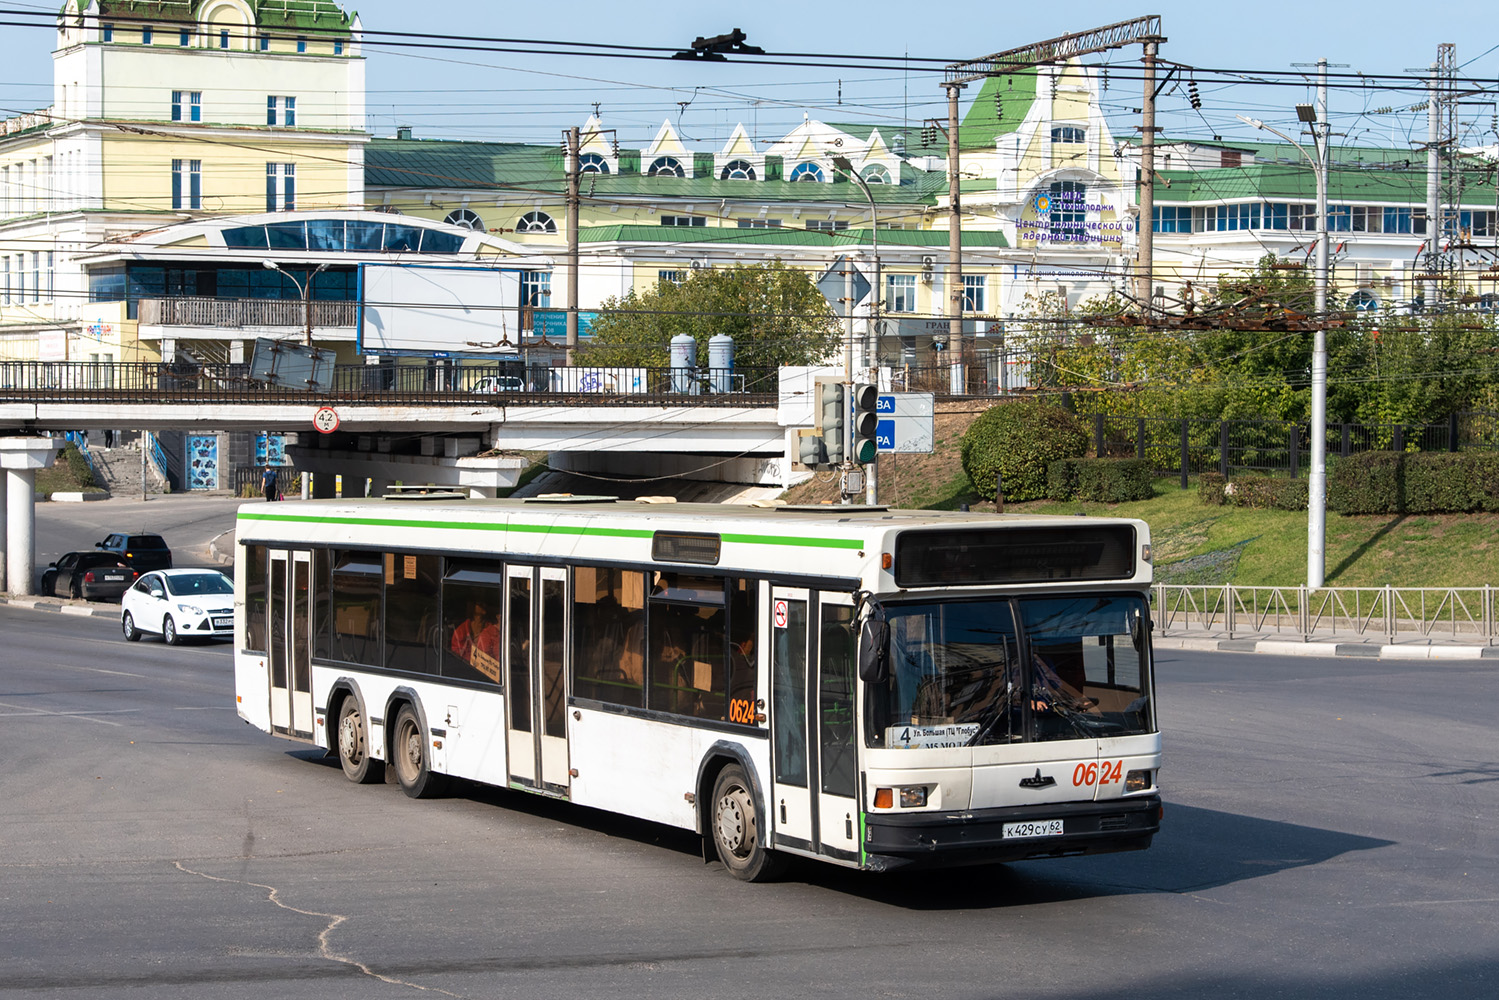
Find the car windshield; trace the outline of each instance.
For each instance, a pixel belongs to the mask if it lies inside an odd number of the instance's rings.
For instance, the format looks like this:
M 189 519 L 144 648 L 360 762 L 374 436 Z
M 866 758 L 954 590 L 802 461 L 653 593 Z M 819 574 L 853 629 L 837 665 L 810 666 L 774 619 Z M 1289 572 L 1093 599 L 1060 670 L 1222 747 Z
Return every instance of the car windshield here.
M 1132 595 L 1070 595 L 1063 597 L 976 600 L 888 605 L 890 679 L 871 688 L 868 743 L 874 747 L 964 746 L 1095 738 L 1153 732 L 1148 679 L 1148 616 L 1143 599 Z
M 153 535 L 131 536 L 128 544 L 130 548 L 137 549 L 166 549 L 167 545 L 160 536 Z
M 89 568 L 103 566 L 123 566 L 124 564 L 117 555 L 110 553 L 88 553 L 79 555 L 78 562 L 80 568 Z
M 194 595 L 216 595 L 231 594 L 233 590 L 232 583 L 222 573 L 212 572 L 175 575 L 165 577 L 167 589 L 172 595 L 180 597 Z

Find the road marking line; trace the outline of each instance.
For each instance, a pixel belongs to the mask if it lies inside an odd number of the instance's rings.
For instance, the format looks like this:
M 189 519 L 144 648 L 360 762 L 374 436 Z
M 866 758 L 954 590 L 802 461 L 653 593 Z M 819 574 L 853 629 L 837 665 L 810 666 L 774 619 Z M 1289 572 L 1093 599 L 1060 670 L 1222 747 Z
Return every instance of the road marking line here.
M 0 707 L 17 710 L 9 713 L 0 713 L 0 717 L 30 717 L 34 716 L 62 718 L 72 718 L 120 727 L 124 723 L 96 717 L 95 716 L 107 714 L 135 714 L 137 710 L 115 710 L 107 712 L 58 712 L 1 702 Z

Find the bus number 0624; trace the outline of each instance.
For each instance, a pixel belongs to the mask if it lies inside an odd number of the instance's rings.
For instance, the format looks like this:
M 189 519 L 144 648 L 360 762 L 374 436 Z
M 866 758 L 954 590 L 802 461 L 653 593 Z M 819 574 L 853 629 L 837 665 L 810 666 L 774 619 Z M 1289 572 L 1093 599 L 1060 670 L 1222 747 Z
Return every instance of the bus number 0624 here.
M 1074 768 L 1073 779 L 1074 786 L 1084 786 L 1103 785 L 1122 782 L 1122 760 L 1085 763 L 1080 763 Z

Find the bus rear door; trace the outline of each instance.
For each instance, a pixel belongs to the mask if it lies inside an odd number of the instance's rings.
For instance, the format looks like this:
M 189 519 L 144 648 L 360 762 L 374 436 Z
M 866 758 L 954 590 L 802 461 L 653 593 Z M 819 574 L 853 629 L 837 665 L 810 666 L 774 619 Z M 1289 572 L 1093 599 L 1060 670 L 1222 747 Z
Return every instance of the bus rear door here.
M 270 660 L 270 712 L 273 731 L 298 738 L 312 739 L 314 722 L 311 688 L 310 650 L 311 636 L 311 572 L 310 553 L 284 550 L 270 550 L 268 637 Z
M 566 629 L 568 608 L 566 570 L 559 567 L 511 566 L 507 567 L 506 625 L 509 772 L 512 783 L 561 796 L 567 796 L 570 782 L 566 719 Z

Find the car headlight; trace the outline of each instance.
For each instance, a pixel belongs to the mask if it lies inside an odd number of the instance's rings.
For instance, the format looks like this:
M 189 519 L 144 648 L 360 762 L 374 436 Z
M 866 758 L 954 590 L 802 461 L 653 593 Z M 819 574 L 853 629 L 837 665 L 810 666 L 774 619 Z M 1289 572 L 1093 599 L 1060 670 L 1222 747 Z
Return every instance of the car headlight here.
M 201 609 L 195 606 L 187 604 L 178 604 L 177 609 L 183 613 L 202 616 L 203 612 Z

